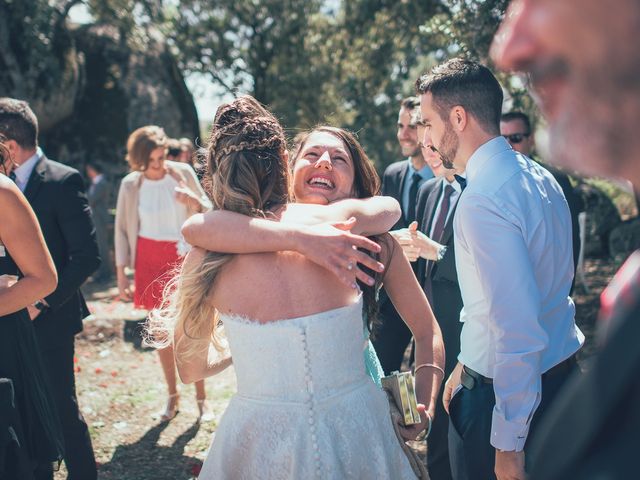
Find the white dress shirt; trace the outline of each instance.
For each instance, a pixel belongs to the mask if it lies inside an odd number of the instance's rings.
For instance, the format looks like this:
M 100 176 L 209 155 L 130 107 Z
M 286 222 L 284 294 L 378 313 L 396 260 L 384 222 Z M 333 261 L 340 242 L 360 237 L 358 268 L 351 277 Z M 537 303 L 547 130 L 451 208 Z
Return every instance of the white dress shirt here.
M 490 443 L 496 448 L 508 451 L 521 451 L 524 447 L 531 419 L 540 402 L 541 392 L 541 374 L 573 355 L 584 343 L 584 336 L 575 324 L 575 308 L 569 294 L 573 276 L 572 238 L 569 208 L 559 185 L 548 171 L 528 158 L 514 151 L 503 137 L 496 137 L 479 147 L 469 159 L 466 169 L 467 187 L 459 199 L 454 222 L 457 270 L 463 302 L 460 363 L 493 380 L 496 402 L 493 413 Z
M 19 189 L 24 192 L 31 174 L 37 163 L 43 155 L 41 148 L 37 146 L 36 153 L 20 165 L 13 169 L 13 173 L 16 175 L 15 182 Z

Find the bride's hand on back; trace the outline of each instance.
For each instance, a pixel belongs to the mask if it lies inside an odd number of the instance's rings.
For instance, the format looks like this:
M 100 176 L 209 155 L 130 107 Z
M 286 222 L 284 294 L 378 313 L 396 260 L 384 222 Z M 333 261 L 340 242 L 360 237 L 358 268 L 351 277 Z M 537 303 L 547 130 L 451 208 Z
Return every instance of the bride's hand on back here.
M 362 270 L 361 265 L 377 272 L 384 271 L 384 265 L 377 261 L 366 253 L 356 249 L 361 248 L 373 253 L 380 253 L 380 246 L 368 238 L 350 233 L 356 219 L 352 218 L 346 221 L 333 223 L 325 223 L 304 227 L 296 250 L 310 260 L 335 274 L 345 285 L 355 288 L 356 278 L 367 284 L 373 285 L 374 279 Z

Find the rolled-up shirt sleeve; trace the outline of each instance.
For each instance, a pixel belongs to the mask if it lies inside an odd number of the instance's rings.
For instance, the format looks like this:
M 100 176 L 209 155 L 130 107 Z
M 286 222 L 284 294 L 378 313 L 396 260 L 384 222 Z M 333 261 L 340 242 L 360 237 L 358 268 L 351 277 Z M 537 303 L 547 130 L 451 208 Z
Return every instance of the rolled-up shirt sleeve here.
M 525 240 L 525 230 L 536 229 L 535 220 L 528 217 L 526 226 L 498 199 L 480 195 L 465 199 L 465 208 L 458 211 L 457 225 L 461 228 L 460 235 L 474 262 L 479 285 L 488 308 L 488 329 L 495 352 L 492 376 L 496 402 L 493 412 L 490 443 L 497 449 L 508 451 L 518 451 L 523 450 L 532 417 L 540 402 L 541 394 L 541 354 L 548 345 L 548 336 L 540 323 L 541 307 L 541 297 Z

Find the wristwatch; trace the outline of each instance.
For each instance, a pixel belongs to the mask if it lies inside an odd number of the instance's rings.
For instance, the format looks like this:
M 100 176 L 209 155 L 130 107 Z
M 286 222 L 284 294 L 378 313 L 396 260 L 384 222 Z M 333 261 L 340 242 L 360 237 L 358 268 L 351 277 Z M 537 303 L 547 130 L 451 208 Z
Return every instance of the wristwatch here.
M 442 245 L 438 247 L 438 248 L 435 261 L 437 262 L 441 261 L 446 253 L 447 249 L 447 246 L 443 245 Z

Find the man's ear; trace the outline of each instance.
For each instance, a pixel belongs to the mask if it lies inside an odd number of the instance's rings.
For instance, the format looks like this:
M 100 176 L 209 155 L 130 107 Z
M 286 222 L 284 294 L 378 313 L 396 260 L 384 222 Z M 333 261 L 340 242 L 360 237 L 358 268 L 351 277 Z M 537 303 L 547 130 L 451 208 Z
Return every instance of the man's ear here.
M 15 158 L 18 151 L 19 146 L 16 141 L 11 139 L 8 139 L 4 141 L 5 148 L 6 147 L 10 153 L 11 159 Z
M 449 120 L 454 130 L 459 132 L 463 131 L 466 127 L 468 122 L 468 115 L 465 109 L 461 106 L 455 106 L 450 110 Z

